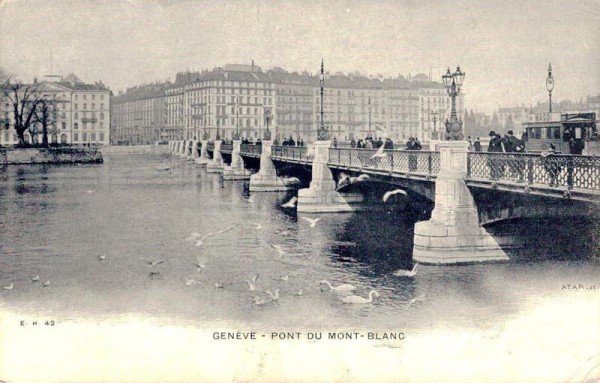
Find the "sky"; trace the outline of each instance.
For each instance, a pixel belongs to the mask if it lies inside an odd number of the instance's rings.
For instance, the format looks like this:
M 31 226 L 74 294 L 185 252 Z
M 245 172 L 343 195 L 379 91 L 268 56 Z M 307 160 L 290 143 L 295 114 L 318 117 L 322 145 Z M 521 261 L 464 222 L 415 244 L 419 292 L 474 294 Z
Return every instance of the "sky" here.
M 463 90 L 466 108 L 489 113 L 500 107 L 533 105 L 548 98 L 545 86 L 548 64 L 552 63 L 555 84 L 553 100 L 569 99 L 576 100 L 600 93 L 600 2 L 596 0 L 452 0 L 332 0 L 248 0 L 244 1 L 136 0 L 0 0 L 0 66 L 25 81 L 51 73 L 66 75 L 72 72 L 87 82 L 101 81 L 115 92 L 139 84 L 173 79 L 178 71 L 209 69 L 229 63 L 250 64 L 252 60 L 264 70 L 277 66 L 293 71 L 317 72 L 323 57 L 328 72 L 358 72 L 373 75 L 396 76 L 431 72 L 433 79 L 439 81 L 446 68 L 460 66 L 466 74 Z

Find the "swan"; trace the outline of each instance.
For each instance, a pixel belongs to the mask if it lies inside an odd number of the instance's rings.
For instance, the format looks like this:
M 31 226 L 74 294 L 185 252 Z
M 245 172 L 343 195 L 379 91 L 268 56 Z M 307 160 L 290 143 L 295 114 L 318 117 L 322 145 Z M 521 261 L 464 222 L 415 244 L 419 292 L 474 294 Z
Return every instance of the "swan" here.
M 323 280 L 318 283 L 320 284 L 326 284 L 330 289 L 331 290 L 340 292 L 345 291 L 350 291 L 355 290 L 355 286 L 354 286 L 350 284 L 342 284 L 338 286 L 334 287 L 332 286 L 330 282 L 326 280 Z
M 383 202 L 386 202 L 392 195 L 399 194 L 407 195 L 406 191 L 405 191 L 401 189 L 397 189 L 395 190 L 386 192 L 383 197 Z
M 289 280 L 289 276 L 287 275 L 283 275 L 285 276 L 280 276 L 280 278 L 279 279 L 283 281 L 287 281 Z
M 396 275 L 394 276 L 408 277 L 412 277 L 416 275 L 417 273 L 417 269 L 418 263 L 415 263 L 415 264 L 412 269 L 413 270 L 408 271 L 408 270 L 398 270 L 392 274 Z
M 281 205 L 281 207 L 286 208 L 291 208 L 295 207 L 297 201 L 297 197 L 293 196 L 288 202 Z
M 222 283 L 216 282 L 214 285 L 215 288 L 223 288 L 224 286 Z
M 256 287 L 256 282 L 259 277 L 259 274 L 256 274 L 252 279 L 251 281 L 247 280 L 246 281 L 247 285 L 248 283 L 249 291 L 255 291 Z
M 379 297 L 379 293 L 375 290 L 371 290 L 368 296 L 368 299 L 361 297 L 362 296 L 353 295 L 341 298 L 341 299 L 344 303 L 361 304 L 371 303 L 373 300 L 373 296 Z
M 103 255 L 99 255 L 98 257 L 98 261 L 99 260 L 101 261 L 106 259 L 106 255 L 104 253 Z
M 48 280 L 45 282 L 44 282 L 42 286 L 45 287 L 49 286 L 50 285 L 50 281 Z
M 357 181 L 365 181 L 370 179 L 369 175 L 365 174 L 361 174 L 361 175 L 357 177 Z
M 309 227 L 313 228 L 314 227 L 315 227 L 317 222 L 321 219 L 321 217 L 314 219 L 313 219 L 306 217 L 299 217 L 302 219 L 308 222 L 309 223 Z
M 37 275 L 31 278 L 32 279 L 32 283 L 35 282 L 39 282 L 40 279 L 39 275 Z
M 265 290 L 265 293 L 267 293 L 273 301 L 278 301 L 279 297 L 279 293 L 280 289 L 275 289 L 274 293 L 273 293 L 269 290 Z
M 298 296 L 302 296 L 303 294 L 303 289 L 299 289 L 295 295 Z
M 15 283 L 12 283 L 8 286 L 3 286 L 3 289 L 6 290 L 13 290 L 14 284 Z
M 191 286 L 197 284 L 195 283 L 199 283 L 200 282 L 194 279 L 187 279 L 186 277 L 186 280 L 185 285 L 187 286 Z
M 262 224 L 258 223 L 254 223 L 256 230 L 261 230 L 263 228 Z

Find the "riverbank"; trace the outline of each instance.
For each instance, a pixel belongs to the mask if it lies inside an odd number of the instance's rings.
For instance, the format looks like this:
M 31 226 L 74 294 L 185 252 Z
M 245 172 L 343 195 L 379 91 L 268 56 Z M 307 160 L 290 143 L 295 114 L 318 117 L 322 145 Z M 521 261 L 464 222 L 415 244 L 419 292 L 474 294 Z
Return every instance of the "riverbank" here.
M 101 151 L 95 148 L 75 147 L 60 147 L 56 148 L 51 147 L 47 148 L 0 148 L 0 165 L 31 164 L 54 164 L 89 163 L 103 163 L 103 157 Z

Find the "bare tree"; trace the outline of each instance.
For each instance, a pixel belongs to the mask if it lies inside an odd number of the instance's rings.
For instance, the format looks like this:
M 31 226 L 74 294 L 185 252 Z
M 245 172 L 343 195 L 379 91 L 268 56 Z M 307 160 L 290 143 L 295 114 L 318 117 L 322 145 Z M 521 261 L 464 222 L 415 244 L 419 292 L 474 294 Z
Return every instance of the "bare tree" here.
M 51 98 L 46 95 L 45 94 L 35 109 L 34 122 L 42 126 L 42 145 L 47 148 L 48 144 L 48 137 L 49 127 L 53 132 L 56 127 L 57 117 L 56 106 L 57 102 L 55 98 Z
M 18 81 L 12 82 L 9 77 L 1 86 L 1 93 L 4 99 L 6 99 L 12 107 L 13 117 L 12 125 L 15 130 L 19 140 L 19 146 L 25 146 L 24 134 L 28 129 L 33 128 L 37 122 L 36 117 L 37 109 L 47 100 L 48 96 L 43 94 L 39 88 L 40 84 L 36 81 L 32 84 L 24 84 Z

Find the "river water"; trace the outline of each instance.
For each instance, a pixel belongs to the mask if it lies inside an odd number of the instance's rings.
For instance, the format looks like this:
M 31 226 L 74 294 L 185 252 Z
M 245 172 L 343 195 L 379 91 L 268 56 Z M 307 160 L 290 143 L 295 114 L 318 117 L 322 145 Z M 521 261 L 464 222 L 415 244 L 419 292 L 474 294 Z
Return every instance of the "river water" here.
M 0 290 L 0 309 L 14 318 L 51 319 L 58 322 L 125 323 L 132 318 L 151 318 L 153 323 L 198 328 L 277 331 L 354 329 L 369 331 L 402 331 L 408 334 L 426 334 L 436 330 L 466 333 L 504 329 L 507 323 L 526 321 L 525 328 L 535 325 L 540 311 L 549 308 L 554 321 L 548 331 L 566 332 L 594 328 L 599 317 L 600 265 L 595 256 L 598 230 L 591 221 L 550 223 L 538 220 L 500 226 L 495 230 L 521 230 L 535 225 L 541 231 L 538 256 L 515 259 L 505 263 L 446 267 L 420 266 L 414 278 L 393 276 L 394 270 L 411 268 L 412 229 L 417 215 L 396 205 L 384 210 L 346 214 L 306 215 L 321 218 L 313 228 L 293 210 L 281 207 L 294 193 L 248 193 L 244 181 L 222 181 L 220 174 L 210 174 L 190 162 L 158 155 L 107 154 L 104 164 L 75 166 L 10 166 L 0 170 L 0 285 L 14 288 Z M 322 288 L 321 279 L 336 285 L 347 282 L 357 287 L 355 294 L 366 297 L 373 288 L 381 295 L 368 305 L 347 305 L 340 300 L 343 295 Z M 587 310 L 587 322 L 568 324 L 573 308 Z M 226 229 L 230 230 L 206 238 L 201 246 L 189 238 L 194 232 L 203 235 Z M 269 302 L 267 290 L 280 289 L 277 303 Z M 255 291 L 249 291 L 246 281 L 258 274 Z M 268 303 L 258 305 L 252 300 L 257 296 Z M 195 263 L 200 262 L 206 266 L 198 272 Z M 582 336 L 598 337 L 598 332 Z M 31 282 L 37 274 L 41 281 Z M 164 262 L 152 266 L 148 262 Z

